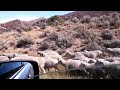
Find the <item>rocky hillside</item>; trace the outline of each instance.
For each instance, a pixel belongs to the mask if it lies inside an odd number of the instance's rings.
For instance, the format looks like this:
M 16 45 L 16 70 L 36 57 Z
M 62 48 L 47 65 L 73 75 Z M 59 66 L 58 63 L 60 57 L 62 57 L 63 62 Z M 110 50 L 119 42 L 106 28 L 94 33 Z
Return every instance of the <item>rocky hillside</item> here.
M 110 15 L 108 14 L 112 13 L 116 11 L 74 11 L 76 12 L 69 13 L 62 16 L 64 19 L 71 19 L 75 17 L 80 18 L 80 20 L 83 16 L 88 15 L 91 17 L 98 17 L 104 15 Z
M 16 30 L 20 29 L 25 30 L 33 28 L 30 26 L 28 22 L 19 20 L 18 19 L 16 20 L 11 21 L 1 24 L 0 25 L 1 26 L 7 29 L 12 30 Z
M 40 19 L 29 21 L 29 22 L 17 20 L 11 21 L 0 25 L 0 53 L 7 52 L 18 52 L 27 53 L 33 55 L 35 55 L 37 51 L 42 50 L 51 49 L 58 52 L 64 56 L 64 55 L 67 49 L 73 52 L 87 50 L 96 50 L 98 49 L 104 52 L 102 56 L 100 57 L 107 57 L 108 54 L 106 50 L 108 48 L 119 48 L 120 46 L 120 13 L 109 11 L 78 11 L 66 15 L 60 16 L 53 16 L 47 19 Z M 71 19 L 65 20 L 61 17 L 72 17 Z
M 24 31 L 33 30 L 31 29 L 36 29 L 35 25 L 36 26 L 37 26 L 41 27 L 42 25 L 46 20 L 45 18 L 39 18 L 34 20 L 28 21 L 22 21 L 17 19 L 17 20 L 10 21 L 2 24 L 0 24 L 1 29 L 4 29 L 2 28 L 7 29 L 11 31 L 12 30 L 16 30 L 20 31 L 20 30 Z
M 39 23 L 46 21 L 46 18 L 37 18 L 39 19 L 35 19 L 27 22 L 30 24 L 31 25 L 41 24 Z

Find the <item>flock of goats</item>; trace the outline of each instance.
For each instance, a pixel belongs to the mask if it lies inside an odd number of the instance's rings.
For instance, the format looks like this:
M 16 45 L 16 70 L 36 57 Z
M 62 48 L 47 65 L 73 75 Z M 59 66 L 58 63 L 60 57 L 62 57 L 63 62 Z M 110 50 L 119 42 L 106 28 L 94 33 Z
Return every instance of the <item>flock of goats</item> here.
M 102 51 L 98 50 L 90 51 L 85 50 L 80 52 L 75 52 L 73 53 L 69 51 L 66 51 L 66 55 L 65 56 L 69 58 L 65 59 L 62 56 L 56 52 L 52 50 L 47 50 L 43 51 L 38 51 L 38 55 L 40 55 L 36 57 L 34 56 L 30 56 L 26 54 L 12 53 L 5 53 L 0 56 L 0 60 L 2 61 L 3 60 L 33 60 L 37 62 L 38 62 L 38 63 L 41 73 L 45 74 L 47 71 L 48 69 L 48 72 L 50 68 L 53 68 L 58 71 L 59 70 L 58 65 L 62 65 L 64 66 L 66 70 L 73 69 L 77 69 L 84 70 L 84 72 L 88 73 L 89 71 L 89 76 L 91 75 L 95 78 L 97 78 L 96 75 L 97 73 L 99 74 L 100 74 L 102 75 L 98 77 L 100 78 L 104 78 L 107 76 L 108 72 L 112 78 L 116 78 L 120 77 L 120 73 L 118 76 L 114 76 L 112 72 L 112 74 L 110 74 L 110 69 L 106 70 L 108 71 L 106 75 L 105 69 L 102 68 L 105 68 L 100 66 L 110 65 L 114 65 L 118 64 L 119 66 L 120 62 L 120 57 L 117 57 L 115 56 L 102 59 L 98 56 L 102 54 Z M 120 48 L 107 48 L 108 51 L 114 54 L 117 53 L 115 54 L 120 54 Z M 99 70 L 95 72 L 98 72 L 96 73 L 93 73 L 95 70 Z M 88 71 L 86 71 L 87 69 Z M 100 68 L 97 68 L 98 67 Z M 90 69 L 91 68 L 93 69 Z M 92 71 L 92 74 L 91 73 Z M 118 75 L 118 72 L 117 73 Z

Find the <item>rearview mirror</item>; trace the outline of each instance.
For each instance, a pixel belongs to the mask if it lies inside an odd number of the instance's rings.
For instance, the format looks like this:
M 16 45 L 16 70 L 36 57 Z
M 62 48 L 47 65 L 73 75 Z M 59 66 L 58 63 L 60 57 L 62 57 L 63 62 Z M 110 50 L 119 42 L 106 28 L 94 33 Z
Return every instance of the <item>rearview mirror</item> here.
M 0 62 L 0 79 L 39 79 L 39 70 L 37 62 L 33 61 L 7 61 L 5 62 Z

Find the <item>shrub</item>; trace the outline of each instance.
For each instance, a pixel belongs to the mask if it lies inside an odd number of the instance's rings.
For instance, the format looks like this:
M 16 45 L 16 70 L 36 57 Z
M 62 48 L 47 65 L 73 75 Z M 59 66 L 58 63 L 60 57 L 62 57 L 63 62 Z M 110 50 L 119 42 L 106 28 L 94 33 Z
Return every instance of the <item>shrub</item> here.
M 20 33 L 22 32 L 22 29 L 19 27 L 18 28 L 17 26 L 16 31 Z
M 85 50 L 93 51 L 96 50 L 102 50 L 101 46 L 99 44 L 95 43 L 88 43 L 90 44 L 86 45 Z
M 0 50 L 4 50 L 8 48 L 7 47 L 3 41 L 0 41 Z
M 58 29 L 56 31 L 58 32 L 64 29 L 59 26 L 55 28 Z
M 80 21 L 77 17 L 73 17 L 75 18 L 72 18 L 72 22 L 77 23 Z
M 109 27 L 110 26 L 110 22 L 108 21 L 107 21 L 103 20 L 105 21 L 97 21 L 96 23 L 96 27 L 97 27 L 100 28 L 98 27 L 104 28 L 104 29 Z
M 89 24 L 89 28 L 96 28 L 96 23 L 94 22 L 90 22 Z
M 80 20 L 81 22 L 82 23 L 90 23 L 91 19 L 92 18 L 88 15 L 87 15 L 83 16 L 84 17 Z
M 110 13 L 110 19 L 114 19 L 116 21 L 120 19 L 119 14 L 120 13 L 115 12 L 114 13 Z
M 55 41 L 50 41 L 49 44 L 49 48 L 52 50 L 57 50 L 58 49 L 58 45 L 57 47 Z
M 98 17 L 93 17 L 91 18 L 91 22 L 97 23 L 96 22 L 98 21 Z
M 39 27 L 42 29 L 46 29 L 47 26 L 46 23 L 44 23 Z
M 119 28 L 120 24 L 120 20 L 119 13 L 115 12 L 116 13 L 111 13 L 109 17 L 110 25 L 112 29 L 114 29 Z
M 118 39 L 114 39 L 116 40 L 110 40 L 106 42 L 104 42 L 104 46 L 108 48 L 120 48 L 120 40 Z
M 60 16 L 54 15 L 56 16 L 53 16 L 49 18 L 48 19 L 47 21 L 48 25 L 57 25 L 65 23 L 64 22 L 64 21 Z
M 110 25 L 112 29 L 116 29 L 120 27 L 120 20 L 116 21 L 114 21 L 114 20 L 110 22 Z
M 76 29 L 78 30 L 74 30 L 76 31 L 73 35 L 73 37 L 83 39 L 88 38 L 85 36 L 89 33 L 85 30 L 83 29 Z
M 12 40 L 8 41 L 6 41 L 8 42 L 4 44 L 8 47 L 14 47 L 16 44 L 16 42 Z
M 72 38 L 68 37 L 64 37 L 66 36 L 60 38 L 56 41 L 56 45 L 61 48 L 68 48 L 72 46 L 73 42 Z
M 47 36 L 47 32 L 45 31 L 43 32 L 41 32 L 43 33 L 39 35 L 39 38 L 42 38 Z
M 47 41 L 43 41 L 39 44 L 38 49 L 39 50 L 45 50 L 49 48 L 49 43 Z
M 33 42 L 30 37 L 27 37 L 23 36 L 19 38 L 16 45 L 17 48 L 25 48 L 29 47 L 30 44 L 33 44 Z
M 0 32 L 0 34 L 3 34 L 5 32 L 11 32 L 13 30 L 9 29 L 1 29 Z
M 108 30 L 105 31 L 101 33 L 101 37 L 105 40 L 111 40 L 113 38 L 112 33 Z
M 49 39 L 53 41 L 59 40 L 58 39 L 58 34 L 55 32 L 51 33 L 46 37 Z

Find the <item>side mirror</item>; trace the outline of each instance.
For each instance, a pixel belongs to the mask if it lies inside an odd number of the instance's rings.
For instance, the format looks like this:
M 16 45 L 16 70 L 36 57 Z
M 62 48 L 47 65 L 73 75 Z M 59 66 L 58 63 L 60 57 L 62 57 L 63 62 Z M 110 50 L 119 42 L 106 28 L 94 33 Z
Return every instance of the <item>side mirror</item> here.
M 0 62 L 0 79 L 39 79 L 39 68 L 37 62 L 33 61 L 28 61 L 18 60 L 16 61 L 10 61 Z

